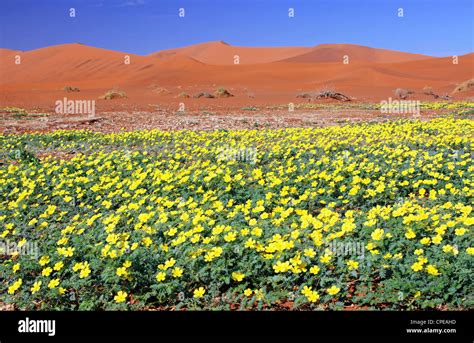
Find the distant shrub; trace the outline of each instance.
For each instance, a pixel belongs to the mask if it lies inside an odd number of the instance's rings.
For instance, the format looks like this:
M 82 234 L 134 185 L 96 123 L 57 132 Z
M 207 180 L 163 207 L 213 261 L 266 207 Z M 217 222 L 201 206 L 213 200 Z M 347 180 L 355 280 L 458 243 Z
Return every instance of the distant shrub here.
M 220 87 L 214 92 L 214 96 L 217 97 L 221 98 L 228 97 L 233 97 L 234 95 L 229 92 L 229 91 L 222 87 Z
M 78 92 L 81 90 L 78 87 L 66 86 L 62 89 L 65 91 L 69 93 L 70 92 Z
M 122 91 L 114 90 L 109 90 L 102 96 L 98 98 L 101 99 L 110 100 L 114 99 L 119 98 L 124 98 L 126 97 L 126 93 Z
M 258 109 L 257 107 L 253 106 L 245 106 L 247 107 L 242 107 L 242 110 L 249 111 L 257 111 Z
M 207 92 L 201 92 L 196 94 L 195 93 L 194 98 L 202 98 L 200 97 L 209 98 L 215 98 L 215 96 Z
M 433 90 L 432 87 L 426 86 L 423 89 L 423 94 L 428 95 L 436 96 L 434 95 L 436 95 Z
M 24 117 L 28 115 L 28 113 L 25 109 L 16 107 L 6 107 L 2 109 L 0 109 L 0 112 L 8 113 L 17 118 L 22 117 Z
M 474 88 L 474 79 L 470 79 L 466 81 L 465 81 L 460 84 L 454 89 L 452 93 L 464 92 L 465 91 L 470 90 Z
M 409 90 L 401 88 L 397 88 L 394 92 L 397 97 L 401 99 L 407 99 L 410 95 L 414 93 L 412 90 Z
M 301 98 L 310 99 L 312 98 L 312 95 L 308 93 L 300 93 L 296 95 L 297 98 Z
M 190 98 L 190 95 L 189 94 L 185 92 L 181 92 L 178 96 L 180 98 Z

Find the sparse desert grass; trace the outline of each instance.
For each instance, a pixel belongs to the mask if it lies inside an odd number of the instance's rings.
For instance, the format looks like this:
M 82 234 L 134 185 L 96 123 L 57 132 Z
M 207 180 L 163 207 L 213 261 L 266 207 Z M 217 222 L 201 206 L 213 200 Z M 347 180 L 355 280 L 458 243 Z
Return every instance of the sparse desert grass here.
M 225 98 L 232 97 L 235 96 L 228 91 L 228 90 L 223 87 L 219 87 L 214 93 L 214 96 L 220 98 Z
M 24 114 L 25 116 L 28 114 L 26 110 L 22 108 L 14 107 L 5 107 L 1 109 L 0 108 L 0 112 L 7 113 L 15 115 L 23 116 Z
M 241 110 L 248 111 L 258 111 L 259 109 L 255 106 L 244 106 L 246 107 L 242 107 Z
M 470 79 L 466 81 L 465 81 L 457 86 L 453 91 L 452 93 L 457 93 L 466 91 L 474 89 L 474 79 Z
M 422 93 L 426 95 L 430 95 L 432 96 L 436 99 L 449 100 L 451 97 L 448 95 L 441 96 L 435 93 L 431 86 L 425 86 L 422 91 L 424 92 Z
M 65 91 L 69 93 L 70 92 L 78 92 L 81 90 L 77 87 L 70 86 L 66 86 L 62 89 Z
M 207 92 L 200 92 L 196 94 L 192 97 L 197 98 L 215 98 L 215 96 Z
M 189 94 L 185 92 L 182 92 L 176 97 L 181 98 L 190 98 L 190 95 Z
M 148 88 L 152 89 L 152 92 L 156 94 L 163 95 L 167 95 L 172 93 L 166 88 L 160 86 L 156 84 L 151 84 Z
M 407 99 L 410 95 L 414 93 L 412 90 L 408 90 L 403 88 L 396 88 L 394 92 L 397 97 L 403 100 Z
M 3 117 L 2 119 L 7 120 L 12 118 L 10 117 L 16 118 L 14 119 L 31 120 L 41 117 L 46 117 L 50 115 L 46 113 L 41 113 L 29 112 L 25 109 L 17 107 L 3 107 L 5 108 L 0 108 L 0 113 L 4 113 L 10 115 L 10 116 Z
M 98 99 L 109 100 L 120 98 L 124 98 L 126 97 L 126 93 L 122 91 L 116 90 L 109 90 L 102 96 Z

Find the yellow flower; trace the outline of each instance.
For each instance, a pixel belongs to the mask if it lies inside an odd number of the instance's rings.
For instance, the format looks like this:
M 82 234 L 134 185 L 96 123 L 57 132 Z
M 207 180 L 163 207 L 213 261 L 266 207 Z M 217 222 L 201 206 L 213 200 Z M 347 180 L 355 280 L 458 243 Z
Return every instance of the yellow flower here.
M 436 245 L 441 243 L 442 239 L 442 236 L 440 235 L 438 235 L 432 238 L 432 240 L 433 244 L 437 244 Z
M 40 266 L 43 266 L 49 263 L 50 261 L 50 260 L 49 256 L 42 256 L 39 261 Z
M 382 229 L 377 229 L 373 231 L 371 235 L 372 239 L 376 241 L 379 240 L 381 240 L 384 234 L 384 230 Z
M 416 236 L 415 232 L 411 229 L 408 229 L 406 233 L 405 232 L 405 237 L 408 239 L 412 239 L 416 237 Z
M 172 270 L 172 275 L 174 278 L 178 278 L 182 276 L 183 274 L 183 269 L 179 267 L 177 267 Z
M 32 294 L 34 294 L 39 291 L 42 284 L 42 281 L 36 281 L 33 285 L 30 290 Z
M 83 263 L 78 263 L 80 262 L 76 263 L 75 263 L 72 269 L 75 272 L 83 268 Z
M 252 293 L 253 293 L 251 289 L 248 288 L 244 290 L 244 295 L 248 297 L 252 295 Z
M 431 241 L 432 240 L 428 237 L 425 237 L 421 239 L 420 242 L 421 244 L 426 245 L 430 243 Z
M 17 244 L 17 247 L 20 248 L 24 245 L 25 245 L 27 241 L 26 238 L 21 239 Z
M 235 281 L 239 282 L 243 280 L 245 276 L 245 274 L 238 272 L 234 272 L 232 273 L 232 277 Z
M 15 263 L 17 264 L 13 265 L 12 270 L 15 274 L 20 268 L 20 264 L 19 263 Z
M 416 262 L 411 266 L 411 270 L 412 269 L 416 272 L 417 272 L 423 269 L 423 264 L 420 262 Z
M 443 252 L 448 253 L 452 251 L 454 250 L 452 249 L 454 249 L 452 245 L 447 244 L 443 246 L 443 249 L 442 247 Z
M 164 281 L 166 278 L 166 273 L 164 272 L 159 272 L 158 274 L 157 272 L 156 279 L 159 283 L 160 282 Z
M 467 254 L 472 255 L 474 255 L 474 247 L 468 247 L 466 250 Z
M 422 264 L 426 263 L 428 260 L 427 258 L 423 256 L 419 256 L 418 259 L 418 261 Z
M 224 240 L 227 242 L 231 242 L 235 240 L 237 235 L 236 234 L 235 232 L 231 232 L 227 233 L 224 237 Z
M 9 286 L 8 290 L 8 294 L 14 294 L 16 290 L 20 289 L 19 288 L 22 284 L 22 280 L 21 278 L 16 281 L 10 286 Z
M 307 295 L 307 297 L 308 301 L 312 302 L 316 302 L 320 297 L 318 293 L 314 291 L 311 292 L 311 293 Z
M 64 264 L 62 261 L 60 261 L 56 263 L 55 264 L 53 267 L 54 270 L 57 271 L 61 270 L 63 268 Z
M 53 269 L 50 267 L 48 267 L 42 270 L 42 276 L 48 276 L 52 273 Z
M 144 237 L 142 240 L 142 244 L 146 246 L 147 247 L 149 247 L 153 242 L 151 238 L 149 237 Z
M 319 273 L 320 269 L 319 266 L 312 266 L 309 271 L 310 271 L 310 273 L 315 275 Z
M 312 288 L 307 286 L 304 286 L 301 292 L 302 294 L 306 296 L 312 292 Z
M 195 289 L 193 293 L 193 297 L 195 298 L 199 298 L 203 297 L 205 293 L 205 289 L 202 287 L 198 287 L 200 288 Z
M 323 263 L 329 263 L 331 259 L 331 256 L 326 254 L 320 257 L 320 261 Z
M 416 249 L 414 252 L 415 255 L 419 255 L 423 254 L 424 250 L 423 252 L 423 249 Z
M 118 303 L 120 303 L 125 302 L 125 301 L 127 297 L 127 293 L 123 291 L 120 291 L 115 295 L 114 300 Z
M 89 269 L 88 263 L 80 272 L 79 277 L 82 278 L 86 278 L 91 272 L 90 267 Z
M 455 235 L 460 236 L 464 235 L 465 234 L 467 230 L 464 228 L 457 228 L 459 229 L 455 229 Z
M 288 261 L 281 263 L 283 262 L 279 261 L 274 265 L 273 264 L 273 268 L 276 274 L 277 273 L 283 273 L 289 270 L 290 270 L 291 266 L 289 262 Z
M 339 293 L 340 289 L 341 288 L 339 288 L 334 285 L 330 287 L 331 288 L 326 289 L 327 293 L 331 295 L 337 295 L 335 294 Z
M 304 251 L 304 255 L 311 258 L 315 256 L 316 255 L 316 251 L 315 253 L 314 249 L 310 248 L 309 249 L 305 249 Z
M 315 291 L 313 291 L 311 287 L 305 286 L 304 286 L 301 292 L 304 296 L 305 295 L 309 302 L 316 302 L 319 298 L 319 294 Z
M 75 248 L 71 247 L 64 248 L 60 247 L 58 247 L 57 250 L 58 254 L 62 255 L 66 257 L 69 257 L 73 256 L 74 250 L 75 252 Z
M 358 268 L 359 267 L 359 263 L 357 261 L 349 260 L 348 262 L 347 260 L 348 269 L 350 270 L 354 270 Z
M 52 289 L 58 286 L 60 282 L 60 281 L 57 277 L 56 279 L 52 279 L 48 284 L 48 288 Z
M 438 270 L 435 266 L 430 264 L 426 268 L 427 273 L 430 273 L 428 274 L 436 276 L 440 275 L 439 271 Z
M 116 271 L 116 273 L 118 276 L 122 276 L 126 277 L 128 275 L 127 268 L 125 267 L 118 267 Z
M 176 262 L 177 261 L 173 258 L 171 258 L 166 261 L 165 260 L 164 269 L 165 270 L 174 266 Z

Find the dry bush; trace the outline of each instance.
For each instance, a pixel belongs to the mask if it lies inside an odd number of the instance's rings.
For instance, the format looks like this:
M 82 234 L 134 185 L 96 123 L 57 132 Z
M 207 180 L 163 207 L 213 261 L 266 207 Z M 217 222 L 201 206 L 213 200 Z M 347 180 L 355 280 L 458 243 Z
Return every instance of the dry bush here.
M 301 98 L 310 99 L 312 98 L 312 95 L 308 93 L 300 93 L 296 95 L 297 98 Z
M 147 87 L 153 90 L 151 91 L 156 94 L 163 95 L 167 95 L 172 93 L 167 89 L 156 84 L 152 84 Z
M 341 101 L 351 101 L 351 98 L 341 93 L 337 92 L 331 87 L 325 87 L 315 94 L 315 98 L 318 99 L 326 99 L 330 98 L 335 99 Z
M 426 85 L 423 89 L 423 94 L 427 95 L 431 95 L 435 97 L 436 99 L 437 95 L 434 92 L 432 88 L 433 87 L 427 86 Z
M 66 86 L 62 89 L 65 91 L 69 93 L 70 92 L 78 92 L 81 90 L 78 87 Z
M 474 89 L 474 79 L 470 79 L 465 81 L 460 84 L 453 90 L 452 94 L 467 91 L 473 89 Z
M 401 88 L 397 88 L 394 92 L 397 97 L 401 99 L 407 99 L 410 95 L 414 93 L 412 90 L 409 90 Z
M 185 92 L 182 92 L 176 97 L 181 98 L 190 98 L 190 95 L 189 94 Z
M 220 87 L 214 92 L 214 96 L 218 98 L 222 98 L 233 97 L 234 95 L 229 92 L 229 91 L 222 87 Z
M 192 97 L 197 98 L 202 98 L 200 97 L 209 98 L 215 98 L 215 96 L 207 92 L 201 92 L 196 94 Z
M 122 91 L 116 90 L 108 90 L 103 96 L 99 97 L 99 99 L 110 100 L 120 98 L 124 98 L 126 97 L 126 93 Z
M 434 92 L 432 88 L 428 86 L 425 86 L 423 89 L 423 93 L 426 95 L 430 95 L 434 97 L 436 99 L 449 100 L 451 97 L 448 95 L 441 96 L 435 93 Z

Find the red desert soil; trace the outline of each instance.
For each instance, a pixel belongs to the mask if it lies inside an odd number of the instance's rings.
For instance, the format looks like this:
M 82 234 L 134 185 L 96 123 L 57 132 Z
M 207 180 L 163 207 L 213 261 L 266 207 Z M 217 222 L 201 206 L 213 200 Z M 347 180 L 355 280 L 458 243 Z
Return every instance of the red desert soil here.
M 96 100 L 96 113 L 115 111 L 154 111 L 157 106 L 164 106 L 173 112 L 178 110 L 181 103 L 185 104 L 187 110 L 239 110 L 245 107 L 307 102 L 296 97 L 297 93 L 312 92 L 328 87 L 352 97 L 355 102 L 376 102 L 394 96 L 393 90 L 400 87 L 415 91 L 411 99 L 430 100 L 428 96 L 422 94 L 423 87 L 430 86 L 438 94 L 450 93 L 460 83 L 474 77 L 474 53 L 459 57 L 459 64 L 453 64 L 451 57 L 439 58 L 353 45 L 321 45 L 311 48 L 300 47 L 264 48 L 234 47 L 222 42 L 211 42 L 183 48 L 159 52 L 146 56 L 142 56 L 76 44 L 58 45 L 25 52 L 0 49 L 0 107 L 12 106 L 54 113 L 55 102 L 64 98 L 86 100 Z M 193 95 L 202 92 L 214 93 L 219 86 L 227 89 L 235 97 L 210 99 L 204 98 L 194 99 Z M 126 98 L 110 100 L 97 99 L 110 89 L 117 89 L 126 93 Z M 473 97 L 473 91 L 454 94 L 454 100 Z M 67 86 L 78 87 L 81 91 L 68 93 L 63 89 Z M 240 55 L 240 65 L 233 65 L 233 54 Z M 342 63 L 343 55 L 348 55 L 351 61 L 348 65 Z M 21 56 L 21 64 L 15 64 L 15 56 Z M 131 64 L 124 64 L 128 55 Z

